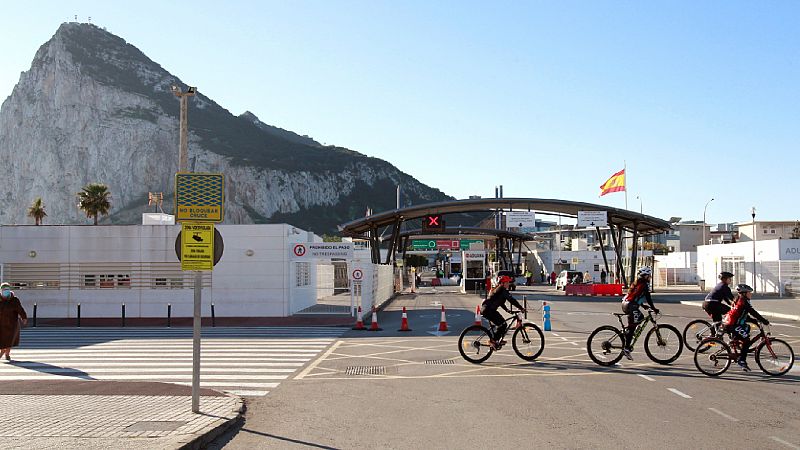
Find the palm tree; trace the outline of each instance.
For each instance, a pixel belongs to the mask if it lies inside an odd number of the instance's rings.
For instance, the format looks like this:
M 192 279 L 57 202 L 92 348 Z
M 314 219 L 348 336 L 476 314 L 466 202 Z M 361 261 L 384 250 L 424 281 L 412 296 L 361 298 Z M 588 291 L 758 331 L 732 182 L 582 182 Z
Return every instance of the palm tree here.
M 27 216 L 35 218 L 35 225 L 39 226 L 42 222 L 44 217 L 47 216 L 41 197 L 37 197 L 35 201 L 31 205 L 28 210 Z
M 87 217 L 92 217 L 94 220 L 94 225 L 98 225 L 98 215 L 107 215 L 111 206 L 110 201 L 111 194 L 105 184 L 97 183 L 90 183 L 83 187 L 81 192 L 77 193 L 78 201 L 78 208 L 86 213 Z

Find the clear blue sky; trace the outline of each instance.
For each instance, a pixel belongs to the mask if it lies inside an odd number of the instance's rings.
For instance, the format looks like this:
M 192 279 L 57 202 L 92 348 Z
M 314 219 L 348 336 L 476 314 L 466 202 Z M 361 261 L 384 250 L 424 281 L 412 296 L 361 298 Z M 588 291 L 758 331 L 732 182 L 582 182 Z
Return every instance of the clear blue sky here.
M 237 115 L 249 109 L 265 122 L 389 161 L 414 177 L 457 198 L 494 195 L 494 187 L 503 184 L 505 197 L 559 198 L 625 207 L 625 194 L 617 193 L 598 198 L 599 185 L 626 163 L 628 172 L 628 207 L 657 217 L 701 220 L 706 202 L 713 197 L 706 217 L 710 223 L 749 221 L 751 205 L 757 208 L 757 220 L 799 220 L 800 164 L 800 2 L 687 1 L 683 2 L 385 1 L 159 1 L 126 2 L 74 1 L 4 1 L 0 18 L 0 99 L 5 99 L 41 44 L 49 39 L 62 21 L 90 19 L 128 41 L 171 72 Z

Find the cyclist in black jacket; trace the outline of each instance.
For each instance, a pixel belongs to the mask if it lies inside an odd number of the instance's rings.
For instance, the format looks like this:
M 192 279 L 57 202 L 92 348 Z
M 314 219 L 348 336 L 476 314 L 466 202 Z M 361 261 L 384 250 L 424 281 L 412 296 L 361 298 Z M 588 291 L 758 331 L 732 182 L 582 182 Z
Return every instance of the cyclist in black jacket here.
M 704 311 L 708 313 L 711 317 L 713 322 L 718 322 L 722 320 L 722 316 L 727 314 L 734 299 L 734 295 L 729 287 L 732 282 L 733 274 L 724 270 L 719 275 L 720 282 L 712 289 L 710 293 L 706 296 L 702 306 Z M 712 333 L 716 335 L 716 330 L 712 329 Z
M 510 282 L 514 280 L 508 276 L 500 276 L 498 285 L 490 291 L 487 299 L 483 301 L 481 309 L 481 315 L 494 324 L 497 328 L 494 338 L 491 342 L 493 346 L 498 347 L 504 344 L 503 338 L 507 329 L 507 325 L 504 318 L 497 310 L 501 307 L 509 313 L 512 311 L 506 306 L 506 300 L 521 311 L 524 307 L 510 294 L 509 290 Z
M 731 334 L 732 338 L 741 341 L 741 348 L 737 364 L 745 371 L 751 371 L 746 362 L 746 358 L 749 348 L 752 343 L 750 336 L 750 332 L 751 326 L 747 323 L 756 323 L 756 321 L 768 325 L 769 321 L 756 311 L 752 306 L 750 302 L 753 290 L 749 285 L 743 284 L 739 284 L 736 289 L 739 294 L 735 300 L 731 309 L 725 316 L 723 320 L 724 330 Z

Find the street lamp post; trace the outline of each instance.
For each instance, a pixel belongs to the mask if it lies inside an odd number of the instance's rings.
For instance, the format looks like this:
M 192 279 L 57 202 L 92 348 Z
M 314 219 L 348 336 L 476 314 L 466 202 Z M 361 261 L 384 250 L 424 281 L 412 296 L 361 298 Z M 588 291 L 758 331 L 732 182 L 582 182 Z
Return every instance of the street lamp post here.
M 188 119 L 187 115 L 188 111 L 188 97 L 196 95 L 196 87 L 188 87 L 186 92 L 183 92 L 178 86 L 174 85 L 171 88 L 174 95 L 180 99 L 180 123 L 179 146 L 179 159 L 178 172 L 186 172 L 188 167 Z
M 703 245 L 707 245 L 706 236 L 706 210 L 708 205 L 713 201 L 714 201 L 714 197 L 705 204 L 703 216 Z
M 753 287 L 752 285 L 754 294 L 756 291 L 756 248 L 757 232 L 755 219 L 756 213 L 756 208 L 752 206 L 751 210 L 751 214 L 753 222 Z

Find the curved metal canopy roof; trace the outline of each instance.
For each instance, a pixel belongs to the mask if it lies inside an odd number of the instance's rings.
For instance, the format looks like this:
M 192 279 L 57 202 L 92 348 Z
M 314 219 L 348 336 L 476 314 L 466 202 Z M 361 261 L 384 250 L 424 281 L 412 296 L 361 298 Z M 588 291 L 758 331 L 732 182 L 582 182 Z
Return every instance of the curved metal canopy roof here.
M 609 224 L 627 230 L 636 230 L 639 235 L 649 235 L 662 233 L 671 230 L 670 223 L 661 219 L 627 210 L 595 204 L 554 199 L 520 198 L 489 198 L 485 199 L 469 199 L 430 203 L 382 212 L 346 223 L 338 227 L 344 236 L 358 237 L 371 230 L 395 224 L 398 220 L 403 221 L 419 218 L 434 214 L 451 214 L 469 212 L 486 212 L 500 209 L 508 211 L 513 210 L 533 211 L 569 217 L 577 217 L 579 211 L 607 211 Z
M 430 232 L 417 229 L 407 230 L 399 233 L 399 237 L 406 237 L 422 235 L 443 235 L 447 236 L 466 235 L 486 235 L 509 239 L 525 241 L 534 240 L 533 236 L 529 234 L 505 230 L 481 228 L 475 227 L 458 227 L 447 228 L 444 232 Z

